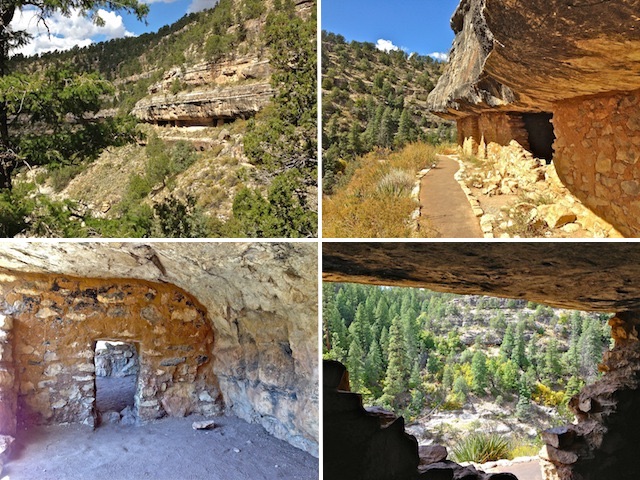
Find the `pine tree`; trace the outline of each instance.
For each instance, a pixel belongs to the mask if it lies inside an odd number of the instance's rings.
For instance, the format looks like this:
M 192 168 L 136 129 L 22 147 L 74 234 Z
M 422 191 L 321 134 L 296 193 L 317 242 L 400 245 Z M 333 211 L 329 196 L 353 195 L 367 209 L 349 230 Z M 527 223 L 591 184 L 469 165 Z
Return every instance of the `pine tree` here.
M 383 327 L 380 337 L 380 348 L 381 346 L 383 365 L 386 372 L 388 365 L 389 354 L 388 356 L 389 346 L 389 330 L 387 327 Z
M 562 374 L 562 365 L 560 359 L 560 354 L 558 348 L 557 341 L 552 337 L 547 344 L 545 352 L 545 366 L 543 372 L 543 376 L 547 383 L 553 384 L 559 379 Z
M 525 326 L 524 321 L 520 321 L 517 326 L 515 335 L 514 340 L 514 345 L 512 353 L 511 358 L 520 369 L 526 369 L 528 365 L 528 361 L 526 356 L 525 345 L 524 332 Z
M 407 367 L 405 359 L 405 347 L 402 334 L 399 323 L 399 318 L 395 317 L 392 322 L 389 334 L 388 359 L 389 358 L 385 381 L 383 401 L 395 409 L 401 408 L 400 396 L 407 391 L 408 378 L 407 377 L 409 369 Z
M 471 364 L 472 382 L 471 386 L 473 391 L 478 395 L 482 395 L 487 385 L 488 377 L 487 360 L 485 354 L 478 350 L 474 355 Z
M 581 376 L 589 382 L 593 381 L 598 375 L 598 365 L 602 359 L 603 346 L 600 334 L 595 322 L 585 318 L 585 323 L 583 323 L 582 333 L 579 340 L 578 345 L 580 368 Z
M 500 349 L 500 353 L 503 358 L 507 359 L 511 358 L 512 353 L 514 346 L 515 339 L 514 338 L 514 326 L 511 322 L 507 327 L 505 331 Z
M 382 392 L 381 385 L 380 385 L 385 371 L 382 359 L 382 355 L 380 347 L 377 341 L 373 340 L 369 348 L 365 361 L 365 380 L 368 387 L 374 394 L 376 397 L 380 396 Z
M 415 141 L 415 125 L 411 116 L 409 109 L 403 109 L 400 118 L 399 122 L 398 131 L 394 140 L 397 147 L 401 147 L 410 142 Z
M 362 392 L 366 386 L 365 379 L 365 372 L 364 353 L 358 341 L 354 339 L 351 343 L 348 354 L 347 363 L 347 367 L 352 391 L 358 392 Z
M 390 107 L 386 107 L 381 118 L 380 127 L 378 132 L 377 145 L 387 148 L 392 146 L 392 142 L 395 131 L 395 127 L 393 119 L 393 112 Z
M 373 117 L 369 119 L 369 122 L 365 131 L 363 135 L 364 138 L 365 148 L 367 151 L 372 150 L 374 146 L 378 144 L 378 139 L 383 116 L 384 112 L 384 106 L 380 104 L 377 108 Z

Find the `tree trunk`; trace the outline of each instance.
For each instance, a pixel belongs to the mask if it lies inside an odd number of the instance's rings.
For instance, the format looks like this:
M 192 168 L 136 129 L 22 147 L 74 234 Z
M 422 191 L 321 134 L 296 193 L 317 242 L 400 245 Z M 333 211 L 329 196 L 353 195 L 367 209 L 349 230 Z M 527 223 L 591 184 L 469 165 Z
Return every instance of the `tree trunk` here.
M 11 175 L 17 164 L 17 158 L 12 149 L 9 135 L 8 122 L 7 107 L 5 102 L 0 102 L 0 189 L 12 189 Z M 9 58 L 9 43 L 6 38 L 0 41 L 0 78 L 8 75 L 7 66 Z M 16 10 L 15 6 L 9 5 L 6 10 L 0 10 L 0 18 L 2 22 L 1 28 L 8 30 Z

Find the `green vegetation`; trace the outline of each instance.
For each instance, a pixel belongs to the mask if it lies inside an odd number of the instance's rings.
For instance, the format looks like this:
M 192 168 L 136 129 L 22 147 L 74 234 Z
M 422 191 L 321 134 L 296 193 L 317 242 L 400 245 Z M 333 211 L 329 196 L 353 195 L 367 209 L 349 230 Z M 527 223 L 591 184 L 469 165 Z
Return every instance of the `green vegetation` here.
M 214 9 L 191 14 L 154 33 L 28 58 L 18 55 L 4 61 L 11 74 L 0 71 L 0 104 L 6 117 L 11 117 L 16 129 L 7 135 L 0 153 L 0 221 L 3 235 L 138 237 L 160 236 L 175 237 L 246 237 L 253 236 L 296 237 L 317 235 L 316 191 L 317 182 L 316 81 L 316 18 L 299 18 L 292 0 L 275 1 L 273 7 L 261 0 L 220 0 Z M 35 166 L 45 166 L 34 176 L 38 186 L 47 181 L 57 193 L 65 189 L 74 177 L 83 172 L 92 173 L 90 165 L 107 148 L 145 140 L 144 129 L 129 115 L 98 119 L 96 113 L 103 108 L 116 108 L 121 112 L 129 112 L 137 100 L 147 95 L 147 88 L 163 78 L 164 71 L 191 63 L 219 60 L 229 55 L 261 54 L 264 48 L 270 59 L 275 97 L 272 103 L 254 119 L 238 121 L 227 127 L 233 136 L 243 133 L 245 154 L 256 168 L 224 171 L 225 166 L 235 167 L 241 159 L 235 153 L 211 167 L 223 146 L 201 155 L 188 140 L 170 144 L 153 134 L 149 135 L 144 157 L 137 156 L 142 149 L 131 146 L 135 156 L 130 176 L 119 183 L 126 186 L 125 192 L 115 191 L 120 201 L 109 199 L 107 219 L 75 201 L 53 201 L 41 194 L 25 173 L 12 191 L 13 174 Z M 198 186 L 206 179 L 212 182 L 206 192 L 186 194 L 182 174 L 198 161 L 212 171 L 197 178 Z M 224 221 L 205 211 L 203 206 L 229 205 L 233 199 L 232 217 Z M 149 9 L 133 0 L 124 0 L 118 6 L 141 16 Z M 61 4 L 42 4 L 46 15 L 77 4 L 66 0 Z M 177 77 L 168 89 L 173 95 L 185 90 L 187 83 Z M 265 28 L 247 28 L 246 21 L 251 27 L 266 22 Z M 100 5 L 116 8 L 110 1 Z M 95 4 L 81 4 L 90 10 Z
M 250 122 L 244 140 L 245 153 L 253 164 L 272 177 L 266 200 L 258 190 L 244 189 L 237 194 L 233 206 L 233 218 L 229 229 L 237 235 L 250 237 L 262 231 L 260 236 L 291 237 L 315 236 L 317 231 L 317 214 L 313 209 L 308 196 L 310 187 L 316 184 L 317 172 L 317 153 L 316 51 L 316 20 L 314 15 L 306 21 L 295 15 L 295 8 L 291 0 L 287 0 L 283 3 L 277 1 L 275 10 L 268 15 L 265 35 L 273 70 L 271 82 L 277 93 L 271 105 Z
M 534 411 L 534 404 L 552 406 L 563 412 L 569 399 L 586 383 L 591 383 L 599 377 L 598 364 L 610 342 L 606 321 L 609 315 L 560 310 L 524 301 L 472 296 L 464 297 L 416 289 L 388 288 L 347 284 L 324 284 L 323 289 L 323 319 L 324 357 L 339 360 L 349 368 L 352 390 L 362 392 L 367 403 L 382 406 L 412 419 L 429 410 L 455 410 L 470 402 L 493 399 L 496 403 L 511 402 L 519 419 L 526 420 Z
M 400 149 L 410 143 L 419 141 L 434 144 L 453 141 L 453 125 L 426 112 L 426 98 L 442 72 L 443 64 L 428 56 L 408 55 L 402 51 L 385 52 L 377 50 L 373 43 L 346 42 L 343 36 L 322 31 L 323 77 L 322 83 L 323 99 L 323 189 L 326 194 L 332 193 L 342 177 L 353 172 L 345 166 L 358 157 L 377 148 Z
M 453 457 L 456 462 L 468 462 L 483 463 L 509 458 L 511 449 L 509 441 L 501 435 L 494 433 L 477 432 L 470 435 L 461 440 L 453 449 Z
M 78 75 L 63 68 L 48 68 L 44 74 L 28 76 L 20 74 L 9 56 L 11 49 L 28 44 L 31 38 L 26 31 L 12 29 L 10 24 L 17 12 L 27 5 L 35 9 L 38 16 L 44 20 L 57 13 L 68 15 L 71 10 L 78 9 L 83 15 L 92 16 L 96 24 L 102 21 L 97 11 L 102 5 L 116 11 L 123 10 L 134 14 L 141 20 L 148 12 L 150 7 L 135 0 L 106 1 L 44 0 L 29 2 L 22 0 L 11 0 L 0 5 L 0 16 L 6 26 L 0 38 L 0 189 L 12 189 L 11 174 L 19 163 L 30 160 L 39 163 L 59 162 L 63 159 L 73 161 L 67 156 L 69 152 L 76 152 L 79 145 L 86 145 L 90 141 L 100 139 L 104 126 L 84 122 L 84 112 L 97 112 L 96 103 L 100 96 L 109 92 L 109 86 L 96 75 Z M 17 143 L 14 132 L 10 130 L 22 115 L 31 115 L 31 124 L 40 122 L 54 131 L 50 135 L 26 138 Z M 77 128 L 69 126 L 64 120 L 66 115 L 71 115 L 81 124 Z M 95 149 L 100 149 L 105 142 L 101 142 Z M 104 141 L 109 142 L 109 134 Z

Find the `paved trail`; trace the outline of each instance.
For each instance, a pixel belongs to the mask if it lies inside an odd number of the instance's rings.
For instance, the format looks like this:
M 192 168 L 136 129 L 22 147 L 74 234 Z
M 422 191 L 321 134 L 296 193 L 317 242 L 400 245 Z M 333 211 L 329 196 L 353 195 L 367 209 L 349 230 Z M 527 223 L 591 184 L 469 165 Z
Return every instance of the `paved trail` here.
M 458 161 L 444 155 L 438 155 L 439 164 L 424 176 L 421 183 L 420 200 L 420 227 L 423 235 L 438 238 L 482 238 L 483 234 L 477 218 L 473 213 L 468 201 L 458 182 L 453 178 L 459 167 Z

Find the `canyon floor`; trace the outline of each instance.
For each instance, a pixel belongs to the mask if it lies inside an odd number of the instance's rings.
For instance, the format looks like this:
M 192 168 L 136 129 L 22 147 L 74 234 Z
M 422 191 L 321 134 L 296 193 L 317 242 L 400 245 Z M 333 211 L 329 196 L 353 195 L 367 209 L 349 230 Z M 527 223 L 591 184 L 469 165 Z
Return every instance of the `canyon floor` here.
M 235 417 L 215 417 L 216 427 L 211 430 L 192 430 L 191 422 L 204 419 L 198 415 L 185 418 L 168 418 L 138 426 L 108 425 L 93 430 L 80 425 L 37 427 L 19 433 L 11 458 L 6 462 L 1 478 L 15 480 L 51 480 L 100 478 L 114 480 L 150 479 L 159 480 L 181 479 L 244 480 L 268 479 L 303 480 L 318 478 L 318 459 L 268 434 L 261 426 L 247 423 Z

